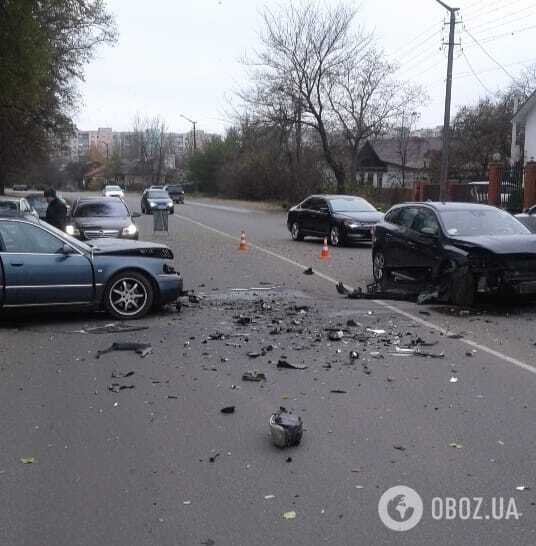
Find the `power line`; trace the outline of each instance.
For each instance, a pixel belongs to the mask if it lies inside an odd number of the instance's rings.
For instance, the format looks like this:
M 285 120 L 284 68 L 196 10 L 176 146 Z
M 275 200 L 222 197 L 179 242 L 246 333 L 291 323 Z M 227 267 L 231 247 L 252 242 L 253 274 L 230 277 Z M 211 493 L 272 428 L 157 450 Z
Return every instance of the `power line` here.
M 531 15 L 527 14 L 523 16 L 519 17 L 512 17 L 515 15 L 519 15 L 519 13 L 529 10 L 534 10 L 534 14 L 536 11 L 535 6 L 529 6 L 520 11 L 507 14 L 501 17 L 499 23 L 497 18 L 492 21 L 489 21 L 472 27 L 473 31 L 478 28 L 478 30 L 474 33 L 478 35 L 482 33 L 486 33 L 496 28 L 512 24 L 518 21 L 526 19 Z
M 480 84 L 488 94 L 493 95 L 494 95 L 494 93 L 490 91 L 488 87 L 486 86 L 478 75 L 473 68 L 471 64 L 464 51 L 462 49 L 462 55 L 466 63 L 474 77 L 477 79 Z
M 485 55 L 493 61 L 498 66 L 514 81 L 516 80 L 506 69 L 502 64 L 493 57 L 475 37 L 471 34 L 467 28 L 468 27 L 464 27 L 464 30 L 469 36 L 480 48 L 485 54 Z
M 499 39 L 507 37 L 511 37 L 517 34 L 520 34 L 529 30 L 536 28 L 536 25 L 532 25 L 530 26 L 512 30 L 512 31 L 490 36 L 484 39 L 480 39 L 482 44 L 494 41 L 498 41 Z M 476 47 L 475 45 L 468 47 Z

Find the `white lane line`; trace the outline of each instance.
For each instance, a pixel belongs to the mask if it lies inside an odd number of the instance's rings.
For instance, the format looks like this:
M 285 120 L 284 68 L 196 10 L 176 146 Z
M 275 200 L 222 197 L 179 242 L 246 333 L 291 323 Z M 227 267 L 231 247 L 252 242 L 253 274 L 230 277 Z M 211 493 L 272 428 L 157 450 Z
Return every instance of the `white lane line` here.
M 486 346 L 466 338 L 461 338 L 460 341 L 472 348 L 479 350 L 531 373 L 536 374 L 536 367 Z M 434 330 L 445 335 L 451 332 L 450 331 L 427 320 L 425 320 L 394 305 L 378 300 L 368 300 L 395 313 L 412 320 L 417 323 Z M 303 270 L 308 267 L 296 261 L 254 244 L 249 243 L 250 247 Z M 174 216 L 213 232 L 221 236 L 232 240 L 237 241 L 237 237 L 187 217 L 175 214 Z M 340 281 L 321 272 L 315 271 L 315 275 L 335 285 Z M 346 285 L 351 291 L 354 288 Z

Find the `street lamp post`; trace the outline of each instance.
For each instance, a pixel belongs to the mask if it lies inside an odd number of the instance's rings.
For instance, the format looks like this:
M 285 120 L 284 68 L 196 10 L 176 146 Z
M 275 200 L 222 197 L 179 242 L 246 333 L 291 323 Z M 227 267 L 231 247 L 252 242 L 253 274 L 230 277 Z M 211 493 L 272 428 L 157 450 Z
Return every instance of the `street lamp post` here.
M 195 152 L 197 148 L 196 139 L 196 126 L 197 122 L 187 117 L 182 114 L 179 115 L 191 123 L 192 123 L 193 127 L 193 146 L 194 152 Z

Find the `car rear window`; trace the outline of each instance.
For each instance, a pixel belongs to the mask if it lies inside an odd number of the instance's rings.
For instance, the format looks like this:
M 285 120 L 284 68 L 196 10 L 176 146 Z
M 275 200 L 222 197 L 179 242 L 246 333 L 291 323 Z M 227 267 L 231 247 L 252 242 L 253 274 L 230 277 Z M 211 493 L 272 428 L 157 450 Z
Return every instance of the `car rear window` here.
M 74 216 L 77 217 L 122 217 L 129 216 L 129 212 L 125 205 L 117 198 L 117 201 L 111 202 L 102 202 L 82 204 L 77 207 Z
M 0 212 L 13 212 L 18 210 L 18 208 L 16 202 L 10 201 L 0 201 Z
M 359 198 L 347 197 L 341 198 L 335 198 L 329 200 L 331 207 L 334 212 L 375 212 L 376 210 L 369 202 L 363 199 Z

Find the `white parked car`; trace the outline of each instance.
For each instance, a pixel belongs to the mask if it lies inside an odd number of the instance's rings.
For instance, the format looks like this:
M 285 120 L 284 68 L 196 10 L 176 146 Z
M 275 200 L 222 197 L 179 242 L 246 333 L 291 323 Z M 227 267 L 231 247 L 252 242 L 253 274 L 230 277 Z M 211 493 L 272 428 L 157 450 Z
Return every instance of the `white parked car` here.
M 119 186 L 115 185 L 106 185 L 102 191 L 102 195 L 105 197 L 116 197 L 123 198 L 124 196 L 124 191 Z

